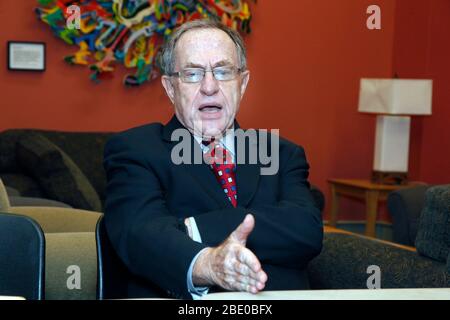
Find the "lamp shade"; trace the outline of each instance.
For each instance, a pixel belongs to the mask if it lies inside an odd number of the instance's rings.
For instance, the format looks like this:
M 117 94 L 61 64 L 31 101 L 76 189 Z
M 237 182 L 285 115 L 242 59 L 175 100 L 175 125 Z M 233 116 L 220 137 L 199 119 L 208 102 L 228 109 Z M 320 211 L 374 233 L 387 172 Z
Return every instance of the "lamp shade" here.
M 398 115 L 431 115 L 432 111 L 432 80 L 398 79 L 361 79 L 360 85 L 359 104 L 358 112 Z

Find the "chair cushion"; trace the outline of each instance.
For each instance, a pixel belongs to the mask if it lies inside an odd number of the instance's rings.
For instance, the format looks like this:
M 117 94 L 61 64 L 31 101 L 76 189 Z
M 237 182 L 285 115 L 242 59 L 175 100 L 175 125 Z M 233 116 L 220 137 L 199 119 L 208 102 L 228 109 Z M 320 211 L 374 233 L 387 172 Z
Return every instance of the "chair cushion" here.
M 22 173 L 1 173 L 0 177 L 3 181 L 4 185 L 8 187 L 8 188 L 12 188 L 18 191 L 21 196 L 34 197 L 43 197 L 43 192 L 37 181 L 31 177 L 28 176 Z M 9 192 L 8 190 L 8 195 L 12 195 Z
M 9 210 L 10 204 L 8 196 L 7 191 L 1 179 L 0 180 L 0 211 L 6 212 Z
M 446 262 L 449 256 L 450 250 L 450 185 L 443 185 L 429 188 L 425 196 L 425 204 L 421 216 L 419 224 L 419 228 L 416 240 L 416 247 L 419 253 L 439 261 Z
M 17 164 L 16 157 L 15 149 L 16 143 L 19 139 L 22 134 L 21 130 L 7 130 L 0 133 L 0 172 L 6 172 L 17 173 L 21 171 L 19 165 Z M 7 183 L 4 181 L 5 185 Z
M 103 132 L 65 132 L 42 130 L 35 131 L 48 139 L 65 152 L 77 165 L 89 180 L 94 188 L 97 192 L 101 201 L 104 202 L 106 191 L 106 182 L 107 184 L 106 174 L 103 168 L 103 152 L 105 143 L 113 133 Z M 90 155 L 87 158 L 86 154 Z
M 313 259 L 308 266 L 308 271 L 311 289 L 367 289 L 367 281 L 371 274 L 367 271 L 369 266 L 378 266 L 381 271 L 381 288 L 437 288 L 450 286 L 450 273 L 446 272 L 446 263 L 438 262 L 418 254 L 413 250 L 408 250 L 380 240 L 352 234 L 326 232 L 324 236 L 323 249 L 320 255 Z
M 23 206 L 44 207 L 55 207 L 68 208 L 72 208 L 71 206 L 62 202 L 57 201 L 49 199 L 42 198 L 28 197 L 14 196 L 10 196 L 10 194 L 7 187 L 7 190 L 9 198 L 10 206 Z
M 16 150 L 16 156 L 21 166 L 31 174 L 38 182 L 49 198 L 69 204 L 73 207 L 88 210 L 101 211 L 101 203 L 97 193 L 86 177 L 72 160 L 59 148 L 42 135 L 35 133 L 22 136 L 17 143 Z
M 21 196 L 20 192 L 16 189 L 8 186 L 5 186 L 6 190 L 7 193 L 9 197 L 13 196 L 15 197 L 19 197 Z

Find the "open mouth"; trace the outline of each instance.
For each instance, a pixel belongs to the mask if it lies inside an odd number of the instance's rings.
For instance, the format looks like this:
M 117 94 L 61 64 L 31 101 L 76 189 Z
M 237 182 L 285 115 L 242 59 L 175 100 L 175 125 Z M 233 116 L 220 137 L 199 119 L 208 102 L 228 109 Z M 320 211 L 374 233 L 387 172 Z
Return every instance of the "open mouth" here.
M 222 110 L 222 106 L 218 105 L 204 105 L 199 108 L 200 113 L 201 112 L 206 112 L 210 113 L 217 112 L 221 110 Z

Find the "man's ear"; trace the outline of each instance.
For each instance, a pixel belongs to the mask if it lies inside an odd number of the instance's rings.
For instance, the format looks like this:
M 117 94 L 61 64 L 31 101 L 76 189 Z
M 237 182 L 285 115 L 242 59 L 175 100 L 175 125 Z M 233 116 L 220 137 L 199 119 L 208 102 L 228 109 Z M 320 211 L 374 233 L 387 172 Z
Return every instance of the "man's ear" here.
M 166 75 L 163 75 L 161 78 L 161 82 L 165 90 L 167 95 L 173 104 L 174 104 L 175 96 L 175 92 L 173 84 L 170 77 Z
M 248 82 L 250 77 L 250 72 L 249 70 L 245 70 L 247 71 L 242 72 L 241 77 L 241 99 L 242 99 L 247 87 Z

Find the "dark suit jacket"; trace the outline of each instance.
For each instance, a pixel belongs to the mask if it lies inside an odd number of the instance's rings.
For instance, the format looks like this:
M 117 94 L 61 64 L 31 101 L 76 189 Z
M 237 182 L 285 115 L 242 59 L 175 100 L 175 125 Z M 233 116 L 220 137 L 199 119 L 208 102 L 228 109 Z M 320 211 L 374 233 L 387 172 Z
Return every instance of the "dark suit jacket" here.
M 309 166 L 302 148 L 280 137 L 279 157 L 280 161 L 278 174 L 272 175 L 260 175 L 261 164 L 238 164 L 236 174 L 238 206 L 234 208 L 217 182 L 211 169 L 205 164 L 187 164 L 175 165 L 171 160 L 171 150 L 177 143 L 170 140 L 173 130 L 183 127 L 174 116 L 166 126 L 156 123 L 137 127 L 113 136 L 106 145 L 104 164 L 108 180 L 105 213 L 106 230 L 114 248 L 133 276 L 128 287 L 128 297 L 166 296 L 180 298 L 192 298 L 187 289 L 187 272 L 194 255 L 207 246 L 218 246 L 241 223 L 247 213 L 253 213 L 256 222 L 255 227 L 249 238 L 246 246 L 256 254 L 269 277 L 265 290 L 279 290 L 302 289 L 309 287 L 306 272 L 307 263 L 321 251 L 323 234 L 321 215 L 311 196 L 307 179 Z M 197 243 L 191 240 L 186 233 L 183 222 L 185 217 L 195 217 L 203 243 Z M 201 152 L 200 146 L 190 134 L 192 149 Z M 250 142 L 246 140 L 246 151 Z

